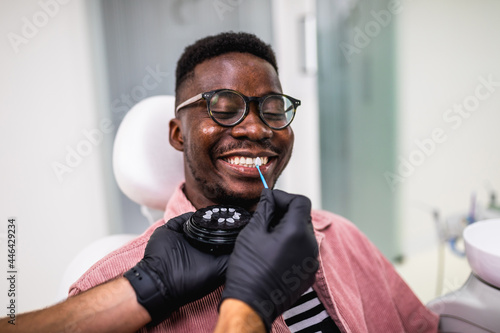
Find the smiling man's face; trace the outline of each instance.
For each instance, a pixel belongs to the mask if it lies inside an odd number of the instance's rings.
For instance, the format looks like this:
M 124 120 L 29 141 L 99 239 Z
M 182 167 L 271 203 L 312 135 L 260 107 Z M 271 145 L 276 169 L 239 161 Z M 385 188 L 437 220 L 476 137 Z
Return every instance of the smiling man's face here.
M 197 209 L 214 204 L 235 204 L 254 211 L 263 187 L 258 171 L 254 166 L 247 166 L 247 160 L 251 158 L 252 164 L 258 156 L 266 163 L 260 167 L 269 187 L 273 187 L 279 176 L 287 164 L 291 156 L 294 138 L 293 132 L 290 126 L 280 130 L 273 130 L 263 123 L 259 116 L 257 102 L 250 103 L 250 112 L 242 122 L 233 127 L 224 127 L 215 123 L 208 115 L 205 100 L 179 110 L 177 117 L 170 122 L 170 142 L 175 148 L 184 152 L 184 164 L 186 181 L 184 190 L 187 197 Z M 183 83 L 178 93 L 177 105 L 194 96 L 201 93 L 223 88 L 235 90 L 247 96 L 261 96 L 271 93 L 281 93 L 281 86 L 275 69 L 266 61 L 251 54 L 232 52 L 207 60 L 197 65 L 194 70 L 194 77 Z

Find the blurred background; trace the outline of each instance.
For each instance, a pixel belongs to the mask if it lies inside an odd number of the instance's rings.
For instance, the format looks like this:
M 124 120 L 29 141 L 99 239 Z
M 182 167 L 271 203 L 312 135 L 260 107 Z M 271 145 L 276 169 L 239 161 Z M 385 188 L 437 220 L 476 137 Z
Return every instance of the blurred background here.
M 148 225 L 138 206 L 121 194 L 112 172 L 112 143 L 121 121 L 133 105 L 149 96 L 174 94 L 176 61 L 186 46 L 203 37 L 228 30 L 254 33 L 275 48 L 284 92 L 303 101 L 293 125 L 296 138 L 293 158 L 279 182 L 279 188 L 311 197 L 315 208 L 333 211 L 352 220 L 387 256 L 423 302 L 460 287 L 470 273 L 459 236 L 466 222 L 500 214 L 495 195 L 500 189 L 500 77 L 499 2 L 494 0 L 391 1 L 383 0 L 150 0 L 144 1 L 120 0 L 0 0 L 0 260 L 3 273 L 7 274 L 7 219 L 17 218 L 17 297 L 18 313 L 40 308 L 58 302 L 57 292 L 65 269 L 76 255 L 90 243 L 110 234 L 143 232 Z M 0 303 L 7 302 L 7 281 L 1 278 Z

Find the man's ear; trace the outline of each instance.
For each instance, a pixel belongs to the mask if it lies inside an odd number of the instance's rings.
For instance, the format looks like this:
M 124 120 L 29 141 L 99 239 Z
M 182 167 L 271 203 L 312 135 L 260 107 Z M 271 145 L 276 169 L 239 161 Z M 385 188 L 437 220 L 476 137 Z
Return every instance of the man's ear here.
M 184 142 L 181 127 L 181 123 L 180 119 L 176 118 L 170 120 L 169 125 L 169 141 L 172 147 L 179 151 L 184 151 Z

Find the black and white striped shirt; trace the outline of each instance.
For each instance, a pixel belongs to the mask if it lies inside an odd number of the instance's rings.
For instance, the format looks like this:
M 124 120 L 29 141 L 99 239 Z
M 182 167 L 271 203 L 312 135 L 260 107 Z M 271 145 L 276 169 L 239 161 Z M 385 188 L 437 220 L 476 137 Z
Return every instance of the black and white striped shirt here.
M 341 332 L 326 311 L 323 305 L 318 298 L 316 292 L 310 287 L 292 307 L 283 314 L 285 322 L 292 333 L 306 333 L 313 332 L 330 333 Z

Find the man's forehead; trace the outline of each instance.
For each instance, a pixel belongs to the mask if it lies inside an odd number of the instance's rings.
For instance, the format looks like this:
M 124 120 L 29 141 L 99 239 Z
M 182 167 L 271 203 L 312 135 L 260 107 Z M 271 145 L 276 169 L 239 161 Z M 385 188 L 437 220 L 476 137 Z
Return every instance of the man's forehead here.
M 257 86 L 268 86 L 275 92 L 281 92 L 281 85 L 275 69 L 270 63 L 263 59 L 252 54 L 237 52 L 231 52 L 214 57 L 199 64 L 194 68 L 192 79 L 190 86 L 195 90 L 212 90 L 224 88 L 235 88 L 239 86 L 247 85 L 252 82 L 258 83 Z

